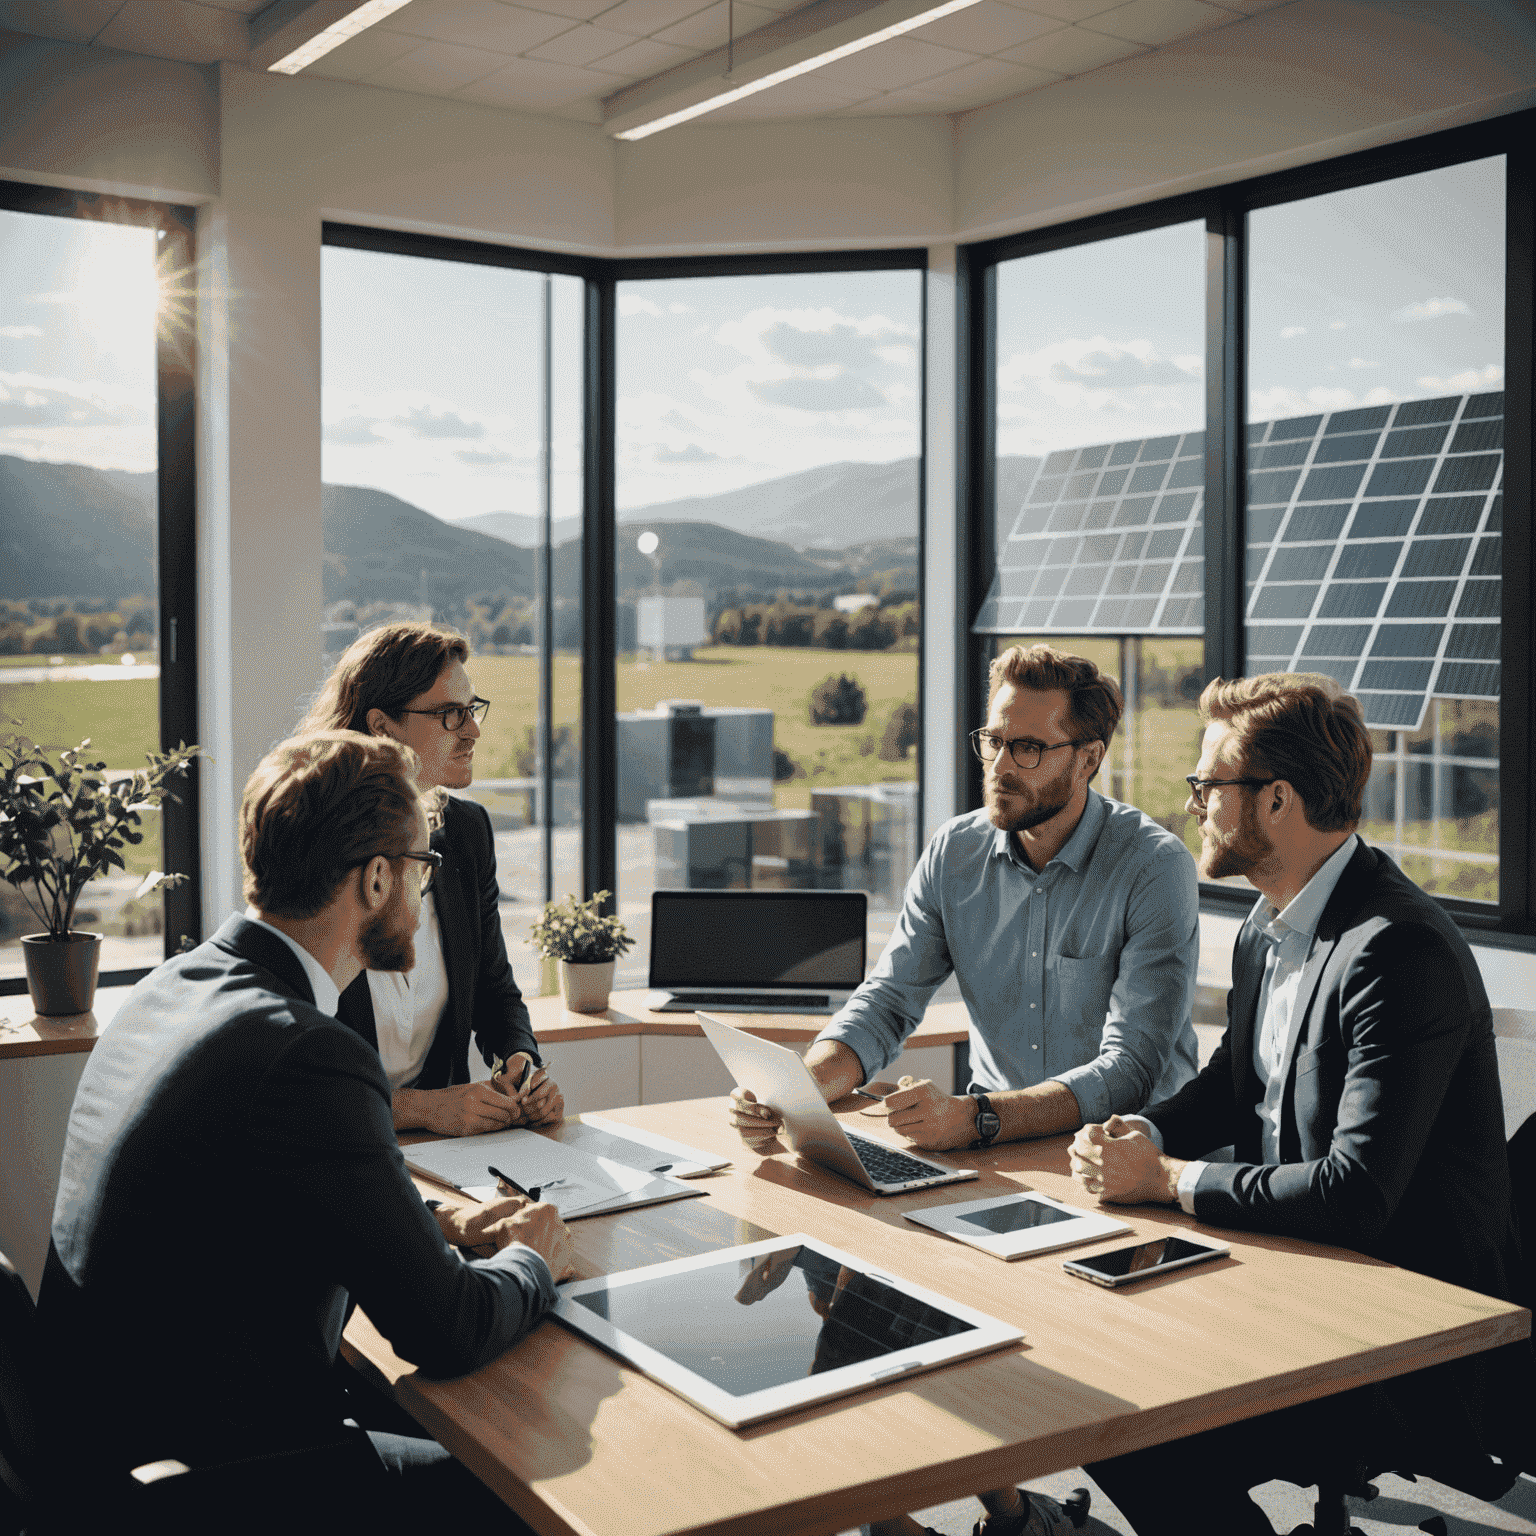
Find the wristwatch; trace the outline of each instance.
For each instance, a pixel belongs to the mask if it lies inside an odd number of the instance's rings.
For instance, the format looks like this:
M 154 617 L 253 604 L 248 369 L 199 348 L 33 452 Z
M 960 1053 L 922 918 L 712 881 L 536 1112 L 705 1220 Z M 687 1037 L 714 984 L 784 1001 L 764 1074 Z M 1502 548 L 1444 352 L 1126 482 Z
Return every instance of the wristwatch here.
M 969 1149 L 974 1150 L 990 1146 L 1001 1132 L 1001 1122 L 999 1117 L 991 1107 L 988 1097 L 979 1091 L 971 1090 L 971 1095 L 976 1102 L 977 1110 L 974 1125 L 976 1136 Z

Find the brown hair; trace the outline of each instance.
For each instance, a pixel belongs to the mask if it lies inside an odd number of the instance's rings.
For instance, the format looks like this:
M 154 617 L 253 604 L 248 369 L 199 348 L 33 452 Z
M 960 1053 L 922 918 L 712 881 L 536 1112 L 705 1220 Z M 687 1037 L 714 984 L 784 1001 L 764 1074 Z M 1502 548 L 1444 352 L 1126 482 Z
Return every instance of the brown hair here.
M 375 707 L 396 721 L 410 701 L 431 689 L 444 667 L 454 660 L 465 662 L 470 652 L 467 640 L 455 630 L 422 621 L 399 621 L 378 626 L 359 636 L 343 654 L 298 727 L 298 735 L 335 729 L 368 733 L 367 715 Z
M 1289 783 L 1301 799 L 1308 827 L 1325 832 L 1353 829 L 1360 819 L 1363 792 L 1371 771 L 1372 748 L 1359 703 L 1327 675 L 1301 673 L 1277 673 L 1227 681 L 1217 678 L 1203 690 L 1199 703 L 1203 720 L 1226 722 L 1236 734 L 1240 768 L 1244 775 L 1277 777 Z
M 331 901 L 348 872 L 378 855 L 397 859 L 408 849 L 420 798 L 414 783 L 418 760 L 411 749 L 390 739 L 346 731 L 322 731 L 284 741 L 265 756 L 247 781 L 239 816 L 245 899 L 260 912 L 291 918 L 313 917 Z
M 1039 643 L 1027 649 L 1016 645 L 992 660 L 989 670 L 991 694 L 1005 684 L 1036 691 L 1064 690 L 1068 695 L 1074 734 L 1103 742 L 1107 750 L 1114 731 L 1121 718 L 1124 709 L 1122 693 L 1114 680 L 1099 671 L 1093 661 Z

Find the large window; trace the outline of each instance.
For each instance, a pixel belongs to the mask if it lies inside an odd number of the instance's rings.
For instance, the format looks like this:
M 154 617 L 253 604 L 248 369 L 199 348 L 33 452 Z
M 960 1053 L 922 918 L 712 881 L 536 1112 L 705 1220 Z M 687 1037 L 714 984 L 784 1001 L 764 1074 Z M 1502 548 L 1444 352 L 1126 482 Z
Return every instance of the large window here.
M 396 618 L 428 618 L 454 626 L 469 636 L 471 684 L 492 703 L 475 750 L 472 796 L 487 807 L 496 833 L 504 933 L 518 984 L 533 996 L 544 990 L 543 968 L 527 943 L 528 928 L 546 899 L 582 888 L 580 765 L 581 666 L 583 282 L 580 277 L 504 265 L 505 254 L 486 247 L 456 248 L 454 260 L 433 255 L 445 247 L 329 225 L 323 265 L 323 476 L 325 653 L 316 659 L 316 683 L 349 642 L 374 625 Z
M 1199 730 L 1192 697 L 1203 669 L 1204 224 L 1189 222 L 1000 262 L 996 270 L 996 575 L 975 627 L 992 639 L 988 655 L 1040 640 L 1088 658 L 1121 681 L 1127 708 L 1097 783 L 1106 794 L 1135 804 L 1193 843 L 1182 780 Z
M 1504 594 L 1530 591 L 1531 181 L 1519 147 L 1534 124 L 1526 116 L 1082 224 L 971 248 L 967 254 L 971 392 L 986 408 L 970 438 L 974 575 L 990 587 L 974 591 L 974 718 L 982 714 L 982 665 L 1001 645 L 1037 637 L 1088 654 L 1123 680 L 1128 713 L 1103 785 L 1188 836 L 1180 779 L 1199 753 L 1192 702 L 1209 677 L 1288 670 L 1328 673 L 1361 699 L 1377 752 L 1361 830 L 1472 928 L 1515 936 L 1535 934 L 1529 839 L 1530 612 Z
M 0 184 L 0 729 L 15 729 L 52 753 L 86 739 L 111 774 L 143 766 L 145 754 L 196 738 L 191 476 L 192 260 L 189 210 Z M 127 852 L 127 868 L 89 883 L 76 910 L 76 927 L 102 933 L 101 973 L 121 982 L 142 975 L 186 936 L 199 937 L 195 774 L 175 786 L 177 803 L 143 817 L 143 841 Z M 20 936 L 40 929 L 25 891 L 0 882 L 0 993 L 25 991 Z M 190 876 L 177 890 L 136 897 L 144 875 L 159 868 Z
M 659 886 L 730 888 L 843 887 L 870 891 L 873 945 L 885 939 L 917 850 L 922 272 L 906 269 L 651 277 L 617 283 L 616 623 L 618 908 L 640 940 L 621 972 L 621 983 L 644 984 L 651 891 Z

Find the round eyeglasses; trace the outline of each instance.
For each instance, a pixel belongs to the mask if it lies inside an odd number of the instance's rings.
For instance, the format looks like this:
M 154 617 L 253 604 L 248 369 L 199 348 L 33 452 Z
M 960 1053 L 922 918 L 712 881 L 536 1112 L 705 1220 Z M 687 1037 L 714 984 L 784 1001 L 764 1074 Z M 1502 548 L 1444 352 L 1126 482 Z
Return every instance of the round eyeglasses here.
M 1033 769 L 1039 766 L 1043 753 L 1065 747 L 1074 747 L 1087 744 L 1098 738 L 1087 738 L 1044 744 L 1028 738 L 1003 739 L 982 728 L 968 734 L 975 754 L 986 764 L 995 761 L 1006 747 L 1015 765 L 1023 769 Z
M 452 733 L 461 730 L 468 718 L 473 717 L 477 724 L 483 721 L 490 706 L 490 701 L 476 697 L 467 704 L 452 704 L 426 709 L 401 709 L 398 713 L 409 713 L 437 717 L 445 731 Z

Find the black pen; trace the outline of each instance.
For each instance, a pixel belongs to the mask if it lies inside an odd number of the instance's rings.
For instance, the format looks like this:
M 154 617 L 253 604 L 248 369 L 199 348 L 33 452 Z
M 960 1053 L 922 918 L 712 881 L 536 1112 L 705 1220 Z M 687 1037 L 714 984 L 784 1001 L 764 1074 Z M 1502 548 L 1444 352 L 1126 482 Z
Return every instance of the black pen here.
M 525 1189 L 508 1175 L 492 1166 L 488 1166 L 488 1172 L 499 1181 L 507 1186 L 513 1191 L 535 1202 L 539 1202 L 540 1194 L 540 1186 L 535 1186 L 530 1189 Z
M 884 1103 L 884 1099 L 882 1096 L 870 1093 L 861 1087 L 857 1087 L 852 1090 L 853 1094 L 866 1098 L 878 1103 Z

